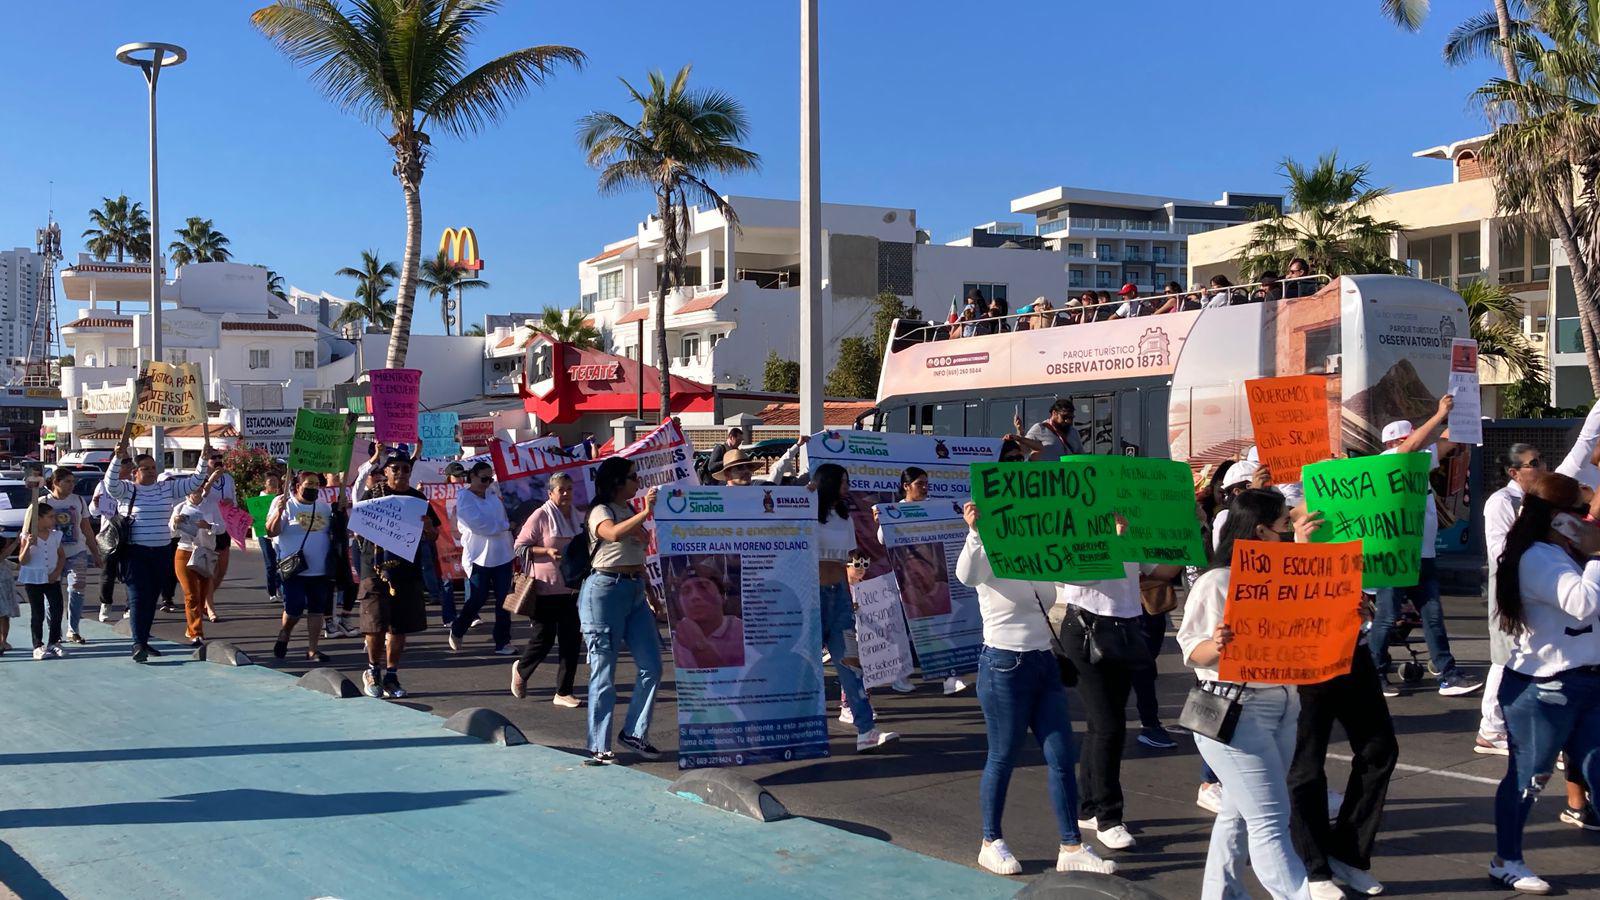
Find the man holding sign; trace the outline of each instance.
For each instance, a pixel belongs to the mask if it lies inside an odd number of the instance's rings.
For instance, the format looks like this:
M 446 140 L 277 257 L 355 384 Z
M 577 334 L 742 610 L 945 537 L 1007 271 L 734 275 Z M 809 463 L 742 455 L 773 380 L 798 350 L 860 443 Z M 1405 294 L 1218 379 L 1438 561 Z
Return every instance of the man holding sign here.
M 408 635 L 426 630 L 426 621 L 419 545 L 408 558 L 386 549 L 364 536 L 358 543 L 364 573 L 359 590 L 361 606 L 361 630 L 365 639 L 368 666 L 363 676 L 363 689 L 368 697 L 404 698 L 406 694 L 398 679 L 398 671 Z M 421 493 L 410 486 L 411 458 L 402 453 L 388 455 L 383 464 L 384 483 L 367 494 L 369 501 L 392 497 L 414 498 L 422 504 L 420 540 L 430 542 L 436 539 L 440 522 Z

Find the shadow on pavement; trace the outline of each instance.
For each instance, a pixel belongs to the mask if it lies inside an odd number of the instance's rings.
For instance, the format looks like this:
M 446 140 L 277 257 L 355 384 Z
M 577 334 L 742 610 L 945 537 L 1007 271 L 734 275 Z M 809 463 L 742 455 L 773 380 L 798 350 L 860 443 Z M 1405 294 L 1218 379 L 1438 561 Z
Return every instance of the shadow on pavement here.
M 65 895 L 52 886 L 34 867 L 0 840 L 0 895 L 7 889 L 16 894 L 20 900 L 65 900 Z
M 308 753 L 392 749 L 482 743 L 468 736 L 453 734 L 439 737 L 325 741 L 276 744 L 223 745 L 131 748 L 76 751 L 54 751 L 39 753 L 0 754 L 0 766 L 93 763 L 130 761 Z
M 0 811 L 0 828 L 76 827 L 81 826 L 166 824 L 301 819 L 393 813 L 458 806 L 479 799 L 504 795 L 508 791 L 482 790 L 422 792 L 361 792 L 323 795 L 248 789 L 235 789 L 169 797 L 159 801 Z

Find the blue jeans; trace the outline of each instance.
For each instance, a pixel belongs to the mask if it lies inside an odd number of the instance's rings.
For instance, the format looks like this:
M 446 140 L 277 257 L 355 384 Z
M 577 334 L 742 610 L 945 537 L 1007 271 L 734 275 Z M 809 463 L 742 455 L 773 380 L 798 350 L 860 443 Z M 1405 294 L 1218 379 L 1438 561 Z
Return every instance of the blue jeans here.
M 127 601 L 131 635 L 135 647 L 148 643 L 157 605 L 169 577 L 174 577 L 174 550 L 171 544 L 152 546 L 129 544 L 120 567 L 127 587 Z
M 1568 772 L 1578 772 L 1591 788 L 1600 783 L 1600 667 L 1572 670 L 1544 678 L 1534 678 L 1506 668 L 1498 694 L 1506 723 L 1510 754 L 1506 773 L 1495 795 L 1496 854 L 1503 860 L 1522 860 L 1523 829 L 1533 804 L 1551 776 L 1557 754 L 1566 750 Z
M 84 605 L 83 583 L 90 565 L 90 555 L 88 549 L 82 549 L 78 552 L 70 555 L 66 558 L 63 570 L 67 603 L 66 630 L 67 635 L 78 634 Z
M 579 614 L 590 670 L 588 686 L 588 749 L 592 752 L 611 750 L 613 710 L 616 702 L 615 671 L 622 644 L 626 642 L 639 671 L 621 733 L 643 739 L 647 734 L 662 670 L 660 638 L 654 615 L 644 599 L 643 575 L 625 576 L 596 570 L 584 581 L 579 598 Z M 470 621 L 465 613 L 459 618 Z
M 822 637 L 834 665 L 845 699 L 853 714 L 858 734 L 865 734 L 873 729 L 875 722 L 874 713 L 866 694 L 859 674 L 839 662 L 847 654 L 844 632 L 855 628 L 854 610 L 847 583 L 820 586 Z
M 1030 727 L 1042 748 L 1049 769 L 1048 780 L 1051 799 L 1063 844 L 1079 844 L 1082 838 L 1077 824 L 1078 802 L 1067 695 L 1060 681 L 1060 671 L 1052 649 L 1018 652 L 984 646 L 979 656 L 977 695 L 985 718 L 988 752 L 979 790 L 985 841 L 1002 838 L 1001 821 L 1015 759 Z
M 1298 696 L 1294 688 L 1275 687 L 1246 692 L 1233 740 L 1228 745 L 1196 734 L 1202 756 L 1224 784 L 1222 809 L 1213 826 L 1201 894 L 1202 900 L 1218 900 L 1249 897 L 1243 878 L 1247 864 L 1253 870 L 1258 881 L 1275 900 L 1309 898 L 1307 870 L 1292 844 L 1290 828 L 1291 799 L 1286 782 L 1296 742 L 1299 708 Z
M 282 593 L 282 583 L 278 572 L 275 545 L 271 538 L 264 536 L 257 536 L 257 542 L 263 557 L 267 589 L 270 595 L 278 595 Z
M 441 580 L 441 589 L 439 595 L 441 607 L 441 623 L 450 626 L 458 617 L 456 602 L 456 580 L 446 578 Z
M 512 564 L 508 562 L 498 566 L 473 565 L 468 581 L 468 597 L 460 615 L 453 620 L 451 628 L 457 638 L 464 636 L 469 625 L 477 617 L 492 593 L 494 597 L 494 618 L 493 639 L 497 650 L 507 645 L 511 636 L 511 616 L 504 608 L 502 602 L 510 593 L 512 581 Z
M 1450 649 L 1440 597 L 1440 591 L 1434 558 L 1423 558 L 1420 565 L 1419 582 L 1416 586 L 1382 589 L 1377 590 L 1376 612 L 1368 636 L 1368 647 L 1380 673 L 1387 671 L 1389 660 L 1387 648 L 1398 614 L 1400 599 L 1409 599 L 1416 608 L 1422 621 L 1425 640 L 1433 667 L 1443 676 L 1453 672 L 1457 666 Z

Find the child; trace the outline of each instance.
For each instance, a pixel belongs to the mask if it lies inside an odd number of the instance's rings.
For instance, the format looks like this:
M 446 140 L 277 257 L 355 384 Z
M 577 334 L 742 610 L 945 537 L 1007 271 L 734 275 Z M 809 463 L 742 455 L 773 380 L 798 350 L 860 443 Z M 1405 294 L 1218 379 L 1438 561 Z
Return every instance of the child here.
M 60 643 L 63 611 L 63 598 L 60 581 L 65 559 L 61 544 L 61 533 L 55 526 L 55 515 L 47 504 L 39 503 L 31 509 L 30 521 L 21 542 L 19 581 L 24 587 L 31 609 L 30 629 L 34 647 L 33 656 L 38 661 L 48 657 L 63 658 L 66 654 Z M 44 622 L 47 605 L 49 618 L 48 645 L 44 642 Z
M 203 507 L 206 491 L 211 483 L 209 478 L 204 485 L 192 492 L 174 508 L 170 522 L 172 532 L 177 538 L 177 550 L 174 557 L 174 573 L 182 586 L 185 599 L 186 627 L 186 640 L 194 647 L 204 642 L 203 629 L 205 606 L 210 594 L 211 570 L 202 571 L 190 565 L 191 558 L 198 552 L 204 555 L 206 549 L 215 548 L 213 524 L 206 519 Z
M 19 542 L 15 540 L 0 542 L 0 655 L 12 648 L 8 641 L 11 618 L 20 616 L 20 606 L 17 599 L 18 589 L 16 581 L 17 567 L 12 555 Z

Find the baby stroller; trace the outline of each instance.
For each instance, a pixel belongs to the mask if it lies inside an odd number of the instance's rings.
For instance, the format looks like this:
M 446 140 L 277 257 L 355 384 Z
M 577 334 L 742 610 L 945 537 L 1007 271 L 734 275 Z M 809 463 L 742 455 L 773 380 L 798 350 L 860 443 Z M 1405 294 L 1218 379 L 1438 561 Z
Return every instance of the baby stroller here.
M 1402 648 L 1411 658 L 1398 663 L 1397 671 L 1402 681 L 1408 684 L 1419 682 L 1427 674 L 1435 674 L 1430 660 L 1424 661 L 1428 648 L 1417 633 L 1422 626 L 1420 615 L 1408 600 L 1397 612 L 1396 621 L 1390 635 L 1389 646 L 1392 658 L 1394 648 Z

